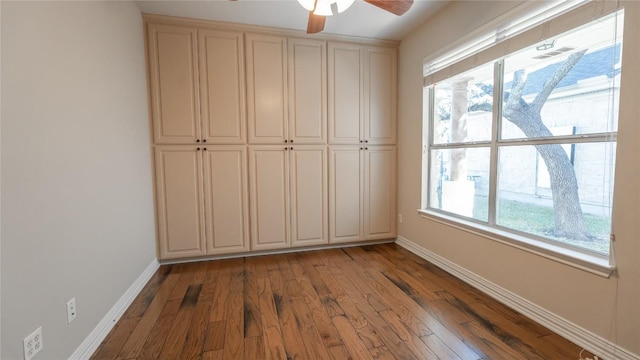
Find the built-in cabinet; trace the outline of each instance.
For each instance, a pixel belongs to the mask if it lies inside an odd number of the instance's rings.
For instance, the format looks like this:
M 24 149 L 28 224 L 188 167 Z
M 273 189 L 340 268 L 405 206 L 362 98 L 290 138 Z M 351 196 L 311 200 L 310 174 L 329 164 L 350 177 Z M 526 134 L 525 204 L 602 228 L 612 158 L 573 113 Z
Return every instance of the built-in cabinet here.
M 330 219 L 330 243 L 341 243 L 365 240 L 386 239 L 395 237 L 396 232 L 395 215 L 395 205 L 396 151 L 394 146 L 351 146 L 341 145 L 331 147 L 329 153 L 329 197 Z
M 395 220 L 396 52 L 395 47 L 373 45 L 369 39 L 366 43 L 340 42 L 294 35 L 284 31 L 263 31 L 257 29 L 149 15 L 144 15 L 146 25 L 152 133 L 155 161 L 156 209 L 159 257 L 163 259 L 181 258 L 394 238 L 396 233 Z
M 329 126 L 329 144 L 395 144 L 396 137 L 397 65 L 396 50 L 392 48 L 379 47 L 347 43 L 328 42 Z
M 326 147 L 317 145 L 287 146 L 264 145 L 264 146 L 250 146 L 250 165 L 251 227 L 252 249 L 259 250 L 267 250 L 295 246 L 328 244 L 327 215 L 327 170 Z
M 215 145 L 211 146 L 189 145 L 159 145 L 155 149 L 156 189 L 156 201 L 160 258 L 190 257 L 249 251 L 246 147 L 241 145 Z

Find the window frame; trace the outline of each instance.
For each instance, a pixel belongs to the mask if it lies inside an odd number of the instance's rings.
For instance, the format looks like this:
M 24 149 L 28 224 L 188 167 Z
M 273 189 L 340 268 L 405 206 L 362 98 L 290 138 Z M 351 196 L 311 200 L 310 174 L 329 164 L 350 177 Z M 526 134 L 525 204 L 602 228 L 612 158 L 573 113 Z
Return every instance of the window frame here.
M 610 252 L 606 255 L 554 241 L 543 237 L 498 225 L 497 220 L 497 204 L 499 149 L 503 147 L 515 146 L 549 144 L 612 143 L 617 144 L 617 131 L 535 138 L 522 138 L 502 139 L 502 95 L 504 91 L 504 58 L 539 42 L 539 37 L 538 41 L 534 41 L 484 63 L 476 63 L 469 68 L 469 58 L 458 58 L 451 65 L 455 68 L 458 63 L 465 63 L 464 71 L 454 72 L 443 66 L 433 72 L 443 80 L 450 79 L 467 71 L 494 63 L 494 74 L 491 140 L 485 141 L 476 141 L 439 143 L 435 142 L 436 130 L 436 108 L 431 105 L 435 103 L 435 87 L 438 81 L 433 81 L 432 73 L 425 75 L 425 82 L 432 81 L 428 86 L 424 86 L 423 103 L 423 138 L 422 203 L 418 213 L 424 218 L 502 243 L 608 278 L 616 270 L 614 255 L 611 246 L 614 235 L 610 235 Z M 488 210 L 488 221 L 478 220 L 431 207 L 431 158 L 433 150 L 490 147 Z M 572 10 L 566 17 L 583 19 L 567 28 L 565 25 L 562 30 L 548 36 L 554 36 L 583 26 L 620 10 L 623 14 L 623 7 L 617 8 L 601 9 L 599 16 L 583 17 L 574 15 L 592 11 L 592 3 Z M 533 38 L 526 30 L 515 37 Z M 536 26 L 534 30 L 548 26 L 544 21 Z M 481 51 L 491 53 L 492 49 L 485 48 Z M 442 78 L 443 72 L 448 72 L 448 77 Z M 556 16 L 551 20 L 561 21 Z M 482 54 L 473 58 L 482 58 Z

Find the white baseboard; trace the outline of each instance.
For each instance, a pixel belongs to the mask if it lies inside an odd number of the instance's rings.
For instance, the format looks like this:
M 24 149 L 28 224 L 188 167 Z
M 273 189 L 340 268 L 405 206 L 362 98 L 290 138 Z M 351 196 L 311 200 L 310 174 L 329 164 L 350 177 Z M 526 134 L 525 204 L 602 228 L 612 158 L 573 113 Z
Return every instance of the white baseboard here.
M 69 359 L 72 360 L 82 360 L 90 358 L 118 321 L 159 267 L 159 263 L 155 258 L 120 298 L 74 352 Z
M 466 269 L 398 235 L 396 243 L 404 248 L 430 262 L 509 307 L 517 311 L 596 355 L 605 359 L 614 360 L 640 360 L 640 355 L 635 354 L 590 331 L 579 326 L 547 310 L 516 294 L 493 283 Z

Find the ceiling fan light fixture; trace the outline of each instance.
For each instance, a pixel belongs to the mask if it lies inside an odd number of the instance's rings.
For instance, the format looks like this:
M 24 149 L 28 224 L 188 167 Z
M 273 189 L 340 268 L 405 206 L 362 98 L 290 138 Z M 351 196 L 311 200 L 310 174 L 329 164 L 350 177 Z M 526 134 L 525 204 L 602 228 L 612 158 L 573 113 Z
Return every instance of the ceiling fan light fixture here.
M 312 10 L 314 15 L 327 16 L 335 15 L 335 14 L 343 12 L 349 8 L 353 4 L 355 0 L 297 0 L 302 7 L 311 12 Z M 315 10 L 313 9 L 315 4 Z

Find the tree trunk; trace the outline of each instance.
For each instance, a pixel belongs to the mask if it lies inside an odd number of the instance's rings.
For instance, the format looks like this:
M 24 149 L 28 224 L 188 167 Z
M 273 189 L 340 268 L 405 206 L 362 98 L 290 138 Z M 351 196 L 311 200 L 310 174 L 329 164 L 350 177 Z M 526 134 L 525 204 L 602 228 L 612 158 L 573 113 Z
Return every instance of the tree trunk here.
M 462 79 L 452 83 L 452 99 L 451 122 L 451 142 L 461 142 L 466 140 L 467 136 L 467 119 L 468 97 L 467 93 L 468 83 L 469 79 Z M 451 149 L 451 159 L 450 180 L 452 181 L 467 180 L 466 149 Z
M 548 169 L 553 200 L 555 227 L 553 235 L 567 238 L 589 240 L 590 237 L 585 225 L 579 199 L 577 179 L 571 162 L 561 145 L 557 144 L 549 144 L 547 145 L 536 145 L 536 149 L 544 161 Z M 536 138 L 553 136 L 549 129 L 545 126 L 538 111 L 521 99 L 517 102 L 510 101 L 509 106 L 505 106 L 504 113 L 505 118 L 520 128 L 528 138 Z

